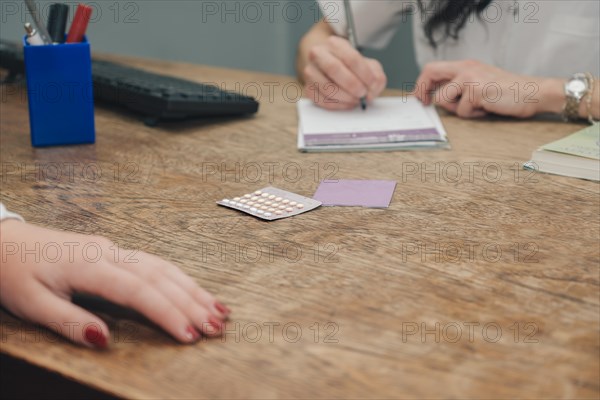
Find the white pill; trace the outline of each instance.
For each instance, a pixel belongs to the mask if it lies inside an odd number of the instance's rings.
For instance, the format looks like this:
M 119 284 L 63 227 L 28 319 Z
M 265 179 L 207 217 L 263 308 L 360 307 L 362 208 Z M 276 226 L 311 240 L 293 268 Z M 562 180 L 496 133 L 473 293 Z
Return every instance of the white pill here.
M 251 207 L 247 205 L 244 205 L 243 207 L 244 209 L 248 209 Z
M 237 202 L 238 201 L 240 200 L 240 197 L 235 197 L 233 200 Z
M 245 199 L 243 199 L 238 202 L 244 204 L 247 203 L 247 200 Z
M 268 193 L 262 193 L 261 196 L 264 197 L 268 197 L 269 196 Z
M 246 198 L 250 198 L 253 196 L 249 194 L 245 194 L 244 197 Z
M 269 208 L 268 211 L 270 212 L 274 212 L 277 211 L 273 208 Z
M 253 201 L 257 201 L 258 199 L 258 197 L 256 196 L 252 196 L 251 199 Z
M 286 209 L 286 206 L 282 205 L 277 208 L 281 210 L 282 210 Z
M 253 207 L 249 209 L 251 210 L 249 211 L 253 212 L 257 212 L 258 210 L 255 208 Z
M 289 203 L 290 207 L 291 205 L 292 207 L 297 205 L 298 203 L 293 201 Z
M 285 198 L 282 202 L 282 204 L 286 204 L 290 203 L 290 201 L 286 199 Z
M 268 210 L 268 207 L 264 206 L 259 207 L 263 210 Z
M 278 210 L 278 211 L 275 212 L 276 215 L 282 215 L 283 213 L 283 212 Z
M 262 192 L 261 191 L 257 191 L 253 193 L 258 196 L 262 195 Z
M 267 211 L 264 215 L 267 217 L 270 217 L 272 214 L 268 212 Z
M 263 203 L 266 201 L 264 199 L 260 199 L 256 202 L 259 203 Z
M 264 215 L 264 211 L 262 210 L 257 210 L 257 213 L 262 215 L 263 213 Z
M 297 207 L 299 209 L 303 209 L 304 207 L 304 205 L 302 204 L 297 204 L 296 208 Z
M 266 201 L 264 204 L 268 206 L 272 205 L 274 203 L 270 201 Z
M 249 201 L 248 200 L 247 205 L 252 206 L 256 203 L 253 203 L 255 202 Z
M 276 198 L 276 196 L 272 195 L 268 196 L 268 198 L 272 200 Z
M 223 199 L 222 202 L 227 204 L 231 202 L 230 201 L 229 199 Z
M 275 201 L 279 201 L 277 202 L 282 201 L 282 198 L 281 197 L 277 197 L 276 199 L 275 197 Z
M 293 212 L 293 208 L 289 208 L 289 207 L 284 210 L 287 212 Z

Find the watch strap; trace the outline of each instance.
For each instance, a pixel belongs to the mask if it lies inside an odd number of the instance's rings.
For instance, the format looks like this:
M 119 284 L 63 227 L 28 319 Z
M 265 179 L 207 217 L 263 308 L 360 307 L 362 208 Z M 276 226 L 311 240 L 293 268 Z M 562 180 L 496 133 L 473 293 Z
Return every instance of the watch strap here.
M 581 100 L 573 96 L 567 94 L 565 107 L 563 113 L 564 118 L 568 121 L 575 120 L 579 118 L 579 111 Z

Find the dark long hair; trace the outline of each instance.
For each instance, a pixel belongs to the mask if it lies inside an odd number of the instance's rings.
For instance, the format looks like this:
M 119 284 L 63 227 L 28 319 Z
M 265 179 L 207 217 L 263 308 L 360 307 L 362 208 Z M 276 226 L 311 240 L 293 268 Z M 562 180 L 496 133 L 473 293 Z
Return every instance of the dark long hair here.
M 424 25 L 425 34 L 428 39 L 431 46 L 436 48 L 438 43 L 434 37 L 434 33 L 442 28 L 444 33 L 442 41 L 449 38 L 458 39 L 460 30 L 464 27 L 472 13 L 480 17 L 482 12 L 493 0 L 435 0 L 426 2 L 427 6 L 423 0 L 417 0 L 422 14 L 433 12 L 432 16 L 427 19 Z M 435 8 L 429 11 L 429 7 Z

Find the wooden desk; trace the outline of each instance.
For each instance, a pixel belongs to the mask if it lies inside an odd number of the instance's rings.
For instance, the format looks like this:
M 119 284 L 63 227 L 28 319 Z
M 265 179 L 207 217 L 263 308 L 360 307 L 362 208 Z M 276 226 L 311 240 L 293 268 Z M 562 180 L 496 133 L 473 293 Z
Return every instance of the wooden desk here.
M 97 108 L 97 143 L 92 146 L 34 149 L 29 145 L 27 103 L 13 88 L 4 88 L 1 115 L 2 201 L 33 223 L 85 233 L 106 235 L 122 246 L 139 247 L 174 261 L 235 311 L 224 341 L 215 339 L 188 346 L 179 345 L 158 329 L 119 314 L 105 313 L 116 341 L 106 353 L 80 348 L 1 313 L 3 352 L 118 396 L 134 398 L 473 398 L 599 397 L 599 280 L 600 200 L 598 183 L 524 172 L 519 167 L 539 145 L 562 137 L 579 128 L 575 125 L 548 122 L 466 121 L 444 115 L 453 150 L 440 151 L 348 154 L 300 154 L 296 149 L 297 120 L 294 101 L 285 101 L 284 84 L 289 99 L 295 99 L 294 78 L 165 62 L 128 59 L 134 65 L 195 80 L 225 83 L 229 89 L 261 87 L 261 111 L 255 118 L 207 123 L 175 123 L 148 129 L 133 114 L 106 108 Z M 390 209 L 324 208 L 295 218 L 268 224 L 215 205 L 215 200 L 272 184 L 311 197 L 321 178 L 394 179 L 399 182 Z M 68 163 L 86 175 L 57 174 L 56 165 Z

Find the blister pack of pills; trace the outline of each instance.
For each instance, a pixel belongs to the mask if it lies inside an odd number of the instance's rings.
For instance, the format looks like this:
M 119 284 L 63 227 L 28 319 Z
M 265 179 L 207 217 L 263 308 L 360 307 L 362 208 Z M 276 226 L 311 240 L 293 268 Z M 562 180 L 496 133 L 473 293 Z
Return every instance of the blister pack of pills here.
M 321 202 L 290 192 L 272 187 L 268 187 L 263 189 L 237 197 L 227 198 L 217 202 L 217 204 L 226 207 L 241 211 L 264 220 L 271 221 L 290 217 L 313 210 L 321 205 Z

